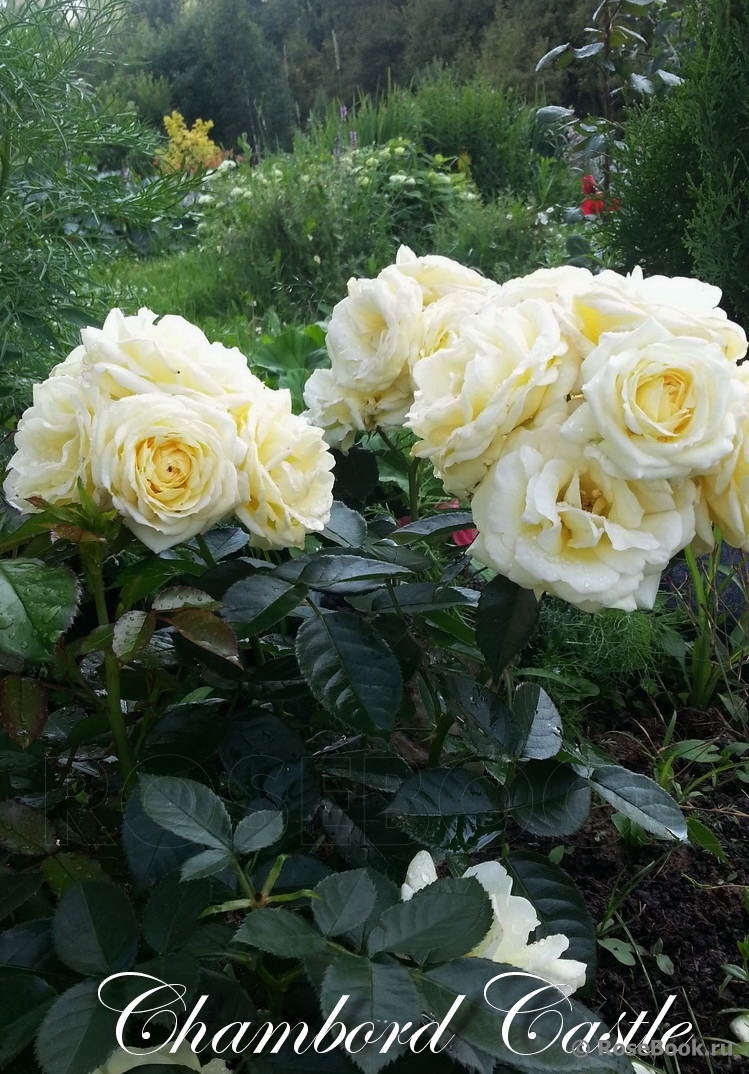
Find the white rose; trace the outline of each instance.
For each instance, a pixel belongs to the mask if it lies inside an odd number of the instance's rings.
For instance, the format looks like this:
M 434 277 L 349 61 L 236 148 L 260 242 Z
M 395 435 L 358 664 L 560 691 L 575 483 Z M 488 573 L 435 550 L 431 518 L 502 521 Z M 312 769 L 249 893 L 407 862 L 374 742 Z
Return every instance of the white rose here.
M 237 472 L 246 452 L 231 415 L 213 403 L 161 394 L 133 395 L 114 402 L 97 414 L 92 447 L 92 471 L 95 484 L 106 491 L 129 529 L 156 553 L 208 530 L 212 525 L 228 516 L 246 496 L 246 480 Z
M 414 456 L 430 458 L 447 491 L 462 495 L 473 490 L 498 457 L 507 433 L 536 417 L 543 408 L 564 399 L 578 375 L 578 362 L 564 359 L 568 348 L 561 337 L 558 324 L 547 303 L 531 299 L 514 308 L 502 308 L 493 304 L 464 321 L 457 342 L 421 359 L 412 371 L 417 388 L 407 424 L 421 440 L 413 449 Z
M 740 406 L 748 391 L 717 343 L 685 336 L 675 337 L 651 319 L 629 333 L 604 333 L 598 346 L 585 358 L 581 370 L 583 402 L 566 425 L 568 434 L 594 443 L 591 447 L 609 473 L 626 478 L 681 478 L 706 473 L 731 451 L 736 431 L 735 408 Z
M 568 265 L 547 269 L 539 269 L 525 276 L 509 280 L 502 284 L 500 290 L 500 302 L 504 305 L 511 306 L 530 299 L 538 299 L 548 302 L 559 302 L 563 305 L 570 305 L 573 296 L 590 288 L 595 278 L 589 269 Z
M 334 460 L 325 443 L 322 430 L 291 411 L 289 391 L 266 389 L 262 398 L 236 414 L 240 436 L 247 449 L 242 469 L 249 490 L 236 509 L 236 515 L 251 533 L 251 543 L 269 549 L 302 547 L 307 533 L 322 530 L 329 520 L 332 502 Z
M 582 317 L 574 310 L 577 296 L 586 293 L 593 285 L 595 278 L 588 269 L 566 265 L 550 269 L 539 269 L 524 277 L 513 279 L 503 283 L 496 299 L 497 304 L 506 307 L 514 307 L 531 299 L 542 301 L 548 305 L 558 322 L 561 334 L 568 347 L 568 359 L 575 358 L 579 363 L 592 348 L 593 342 L 584 334 Z
M 424 309 L 422 321 L 422 331 L 417 362 L 443 348 L 452 346 L 459 340 L 464 324 L 474 315 L 478 313 L 495 299 L 499 289 L 495 287 L 493 291 L 488 292 L 479 290 L 461 290 L 449 293 L 437 299 Z
M 745 1011 L 730 1022 L 730 1026 L 731 1030 L 740 1042 L 745 1043 L 749 1043 L 749 1011 Z
M 393 266 L 389 266 L 375 279 L 350 279 L 348 285 L 348 296 L 335 306 L 329 324 L 326 343 L 336 381 L 342 386 L 367 393 L 385 391 L 417 359 L 421 334 L 422 292 L 418 283 L 402 274 Z
M 97 390 L 70 376 L 57 375 L 33 387 L 33 405 L 26 410 L 19 421 L 15 434 L 16 451 L 9 463 L 9 472 L 4 485 L 5 494 L 10 503 L 22 511 L 33 510 L 27 501 L 31 497 L 39 497 L 58 505 L 79 502 L 78 481 L 82 482 L 86 490 L 102 506 L 107 500 L 95 486 L 91 471 L 91 436 L 95 414 L 105 407 L 105 402 Z
M 371 431 L 379 426 L 386 428 L 399 428 L 403 426 L 408 411 L 413 402 L 413 387 L 409 374 L 401 375 L 393 384 L 383 391 L 366 393 L 337 385 L 331 369 L 316 369 L 310 376 L 304 389 L 304 399 L 308 409 L 303 416 L 312 424 L 323 429 L 326 443 L 347 452 L 351 446 L 358 432 Z
M 169 1046 L 165 1045 L 163 1050 L 155 1052 L 134 1048 L 127 1050 L 117 1049 L 103 1065 L 95 1069 L 91 1074 L 125 1074 L 140 1067 L 152 1065 L 173 1066 L 181 1065 L 193 1071 L 205 1074 L 230 1074 L 226 1065 L 221 1059 L 213 1059 L 202 1066 L 197 1056 L 187 1044 L 182 1044 L 173 1054 L 168 1050 Z
M 471 548 L 471 556 L 540 596 L 546 590 L 588 612 L 608 607 L 630 610 L 653 607 L 661 572 L 673 555 L 688 544 L 694 535 L 696 487 L 691 481 L 627 481 L 607 475 L 599 461 L 586 455 L 582 447 L 564 438 L 552 422 L 538 429 L 520 430 L 508 438 L 502 455 L 476 491 L 472 506 L 474 523 L 480 532 Z
M 626 277 L 608 269 L 594 277 L 590 288 L 573 297 L 573 309 L 580 321 L 581 331 L 596 345 L 604 332 L 631 330 L 647 319 L 652 318 L 674 335 L 698 337 L 719 345 L 727 358 L 735 362 L 747 353 L 747 340 L 743 329 L 728 320 L 726 313 L 718 307 L 721 297 L 720 289 L 697 280 L 683 277 L 644 276 L 640 267 Z
M 402 245 L 397 252 L 395 265 L 402 274 L 416 281 L 421 289 L 425 308 L 444 296 L 458 292 L 475 292 L 480 296 L 485 296 L 498 289 L 498 285 L 484 277 L 479 273 L 449 258 L 438 255 L 430 255 L 419 257 L 408 247 Z
M 84 352 L 82 356 L 84 376 L 114 399 L 140 394 L 158 392 L 203 400 L 214 399 L 228 405 L 256 396 L 264 385 L 248 369 L 246 359 L 237 348 L 228 349 L 219 343 L 211 344 L 199 328 L 179 316 L 167 315 L 156 322 L 156 314 L 144 308 L 135 316 L 126 316 L 117 308 L 109 313 L 102 329 L 86 328 L 81 333 Z
M 721 463 L 714 473 L 699 480 L 701 495 L 700 503 L 708 516 L 706 520 L 701 520 L 700 533 L 703 546 L 712 547 L 711 523 L 716 523 L 720 528 L 724 539 L 729 545 L 749 551 L 749 415 L 745 414 L 740 421 L 734 445 L 730 453 Z
M 475 877 L 490 897 L 494 918 L 488 934 L 468 955 L 515 966 L 546 980 L 568 995 L 585 984 L 586 965 L 579 961 L 559 957 L 569 948 L 569 939 L 562 934 L 554 934 L 529 944 L 529 936 L 540 924 L 532 903 L 523 897 L 512 895 L 512 880 L 504 867 L 496 861 L 486 861 L 465 871 L 463 877 Z M 409 866 L 401 893 L 402 901 L 409 901 L 416 893 L 438 879 L 432 857 L 425 851 L 419 851 Z

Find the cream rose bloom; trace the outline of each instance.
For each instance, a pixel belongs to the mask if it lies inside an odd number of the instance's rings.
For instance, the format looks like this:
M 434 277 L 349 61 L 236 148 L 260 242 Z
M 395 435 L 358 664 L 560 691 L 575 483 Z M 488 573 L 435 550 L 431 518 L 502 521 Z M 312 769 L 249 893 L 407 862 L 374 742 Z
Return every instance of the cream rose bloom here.
M 460 293 L 476 293 L 481 299 L 500 289 L 498 285 L 475 271 L 449 258 L 438 255 L 428 255 L 419 257 L 408 247 L 404 245 L 397 252 L 395 264 L 401 274 L 416 281 L 421 288 L 423 304 L 425 308 L 439 299 L 451 294 Z
M 430 459 L 447 492 L 464 495 L 472 491 L 499 456 L 504 439 L 512 430 L 536 417 L 541 409 L 563 400 L 578 376 L 578 362 L 566 360 L 567 346 L 560 334 L 558 322 L 546 302 L 530 300 L 508 309 L 491 304 L 479 313 L 464 320 L 457 341 L 420 360 L 412 371 L 417 388 L 407 424 L 421 441 L 412 449 L 415 456 Z
M 702 523 L 699 528 L 703 546 L 712 547 L 711 523 L 718 524 L 726 543 L 749 552 L 749 414 L 744 414 L 740 422 L 735 442 L 728 457 L 723 460 L 716 472 L 697 481 L 701 492 L 700 506 L 707 518 L 697 518 Z
M 673 335 L 697 337 L 719 345 L 728 359 L 735 362 L 747 353 L 747 339 L 741 327 L 729 321 L 725 312 L 717 307 L 722 295 L 719 288 L 689 278 L 656 276 L 646 277 L 638 266 L 627 277 L 608 269 L 595 276 L 587 269 L 570 265 L 552 269 L 542 269 L 502 285 L 499 300 L 502 305 L 514 305 L 529 298 L 537 298 L 551 304 L 566 340 L 582 359 L 598 343 L 604 333 L 630 331 L 647 320 L 654 319 Z
M 581 370 L 583 400 L 566 425 L 566 434 L 591 443 L 590 449 L 609 473 L 626 478 L 680 478 L 707 473 L 732 450 L 736 429 L 736 412 L 747 395 L 747 389 L 717 343 L 686 336 L 675 337 L 651 319 L 629 333 L 611 332 L 603 335 L 598 346 L 585 358 Z
M 494 918 L 486 937 L 468 955 L 515 966 L 544 979 L 569 995 L 585 983 L 587 965 L 579 961 L 561 957 L 569 946 L 569 939 L 562 934 L 554 934 L 529 944 L 529 936 L 540 924 L 532 903 L 523 897 L 512 895 L 512 880 L 505 868 L 497 861 L 486 861 L 465 871 L 463 877 L 475 877 L 490 897 Z M 408 901 L 419 891 L 438 879 L 432 857 L 425 851 L 419 851 L 409 866 L 401 893 L 402 900 Z
M 558 302 L 563 306 L 570 306 L 574 296 L 591 287 L 595 278 L 589 269 L 568 265 L 564 265 L 554 268 L 537 270 L 525 276 L 512 279 L 501 284 L 499 300 L 503 305 L 511 306 L 530 299 L 539 299 L 549 303 Z
M 302 547 L 307 533 L 322 530 L 329 520 L 333 499 L 332 493 L 334 460 L 325 443 L 322 429 L 310 424 L 304 417 L 292 414 L 289 391 L 267 389 L 261 399 L 235 413 L 240 438 L 247 451 L 240 471 L 246 481 L 246 490 L 234 513 L 251 533 L 251 543 L 269 549 Z
M 94 484 L 105 491 L 131 531 L 156 553 L 195 536 L 231 514 L 247 495 L 247 479 L 239 469 L 248 450 L 237 434 L 236 424 L 229 413 L 212 403 L 160 394 L 128 396 L 112 403 L 97 415 L 92 442 L 91 462 Z
M 226 1065 L 221 1059 L 213 1059 L 202 1066 L 198 1057 L 187 1044 L 183 1044 L 172 1054 L 165 1045 L 163 1050 L 155 1052 L 134 1048 L 129 1050 L 117 1049 L 103 1065 L 95 1069 L 91 1074 L 125 1074 L 138 1068 L 151 1065 L 174 1066 L 181 1065 L 193 1071 L 205 1074 L 230 1074 Z
M 28 502 L 30 497 L 40 497 L 54 504 L 79 503 L 79 479 L 88 493 L 101 505 L 107 505 L 106 495 L 96 487 L 91 470 L 91 442 L 94 417 L 105 407 L 106 401 L 96 389 L 71 376 L 57 375 L 33 387 L 33 405 L 24 412 L 15 431 L 15 453 L 10 461 L 4 491 L 9 502 L 21 511 L 34 510 Z
M 313 425 L 322 428 L 326 443 L 347 453 L 358 433 L 371 431 L 380 426 L 384 428 L 399 428 L 404 425 L 407 412 L 413 402 L 413 390 L 411 378 L 407 373 L 400 376 L 393 384 L 383 391 L 367 393 L 338 385 L 331 369 L 316 369 L 310 376 L 304 389 L 304 400 L 308 408 L 303 416 Z
M 86 328 L 81 331 L 82 353 L 74 352 L 67 361 L 81 360 L 84 377 L 114 399 L 140 394 L 158 392 L 203 400 L 213 399 L 226 405 L 256 396 L 263 386 L 261 381 L 249 371 L 246 359 L 237 348 L 228 349 L 219 343 L 210 343 L 199 328 L 179 316 L 167 315 L 156 321 L 156 314 L 144 307 L 134 316 L 125 316 L 120 309 L 111 310 L 102 329 Z
M 348 296 L 335 306 L 329 324 L 326 343 L 335 379 L 341 386 L 368 394 L 387 390 L 417 358 L 421 336 L 422 290 L 417 281 L 404 275 L 394 266 L 389 266 L 375 279 L 350 279 L 348 285 Z
M 629 331 L 648 319 L 654 319 L 673 335 L 696 337 L 717 344 L 731 362 L 735 362 L 747 353 L 747 340 L 743 329 L 728 320 L 726 313 L 718 307 L 721 297 L 721 289 L 694 279 L 681 277 L 645 276 L 639 267 L 626 277 L 608 269 L 594 277 L 590 287 L 575 295 L 572 305 L 583 333 L 596 345 L 605 332 Z
M 560 435 L 557 427 L 551 423 L 538 429 L 518 431 L 507 439 L 502 455 L 475 493 L 472 506 L 474 523 L 480 532 L 471 549 L 471 556 L 536 594 L 550 592 L 588 612 L 610 607 L 629 611 L 653 606 L 662 570 L 675 553 L 687 545 L 694 535 L 697 488 L 692 481 L 628 481 L 608 475 L 598 460 L 586 455 L 583 448 Z
M 471 289 L 449 293 L 437 299 L 424 309 L 422 320 L 422 331 L 417 362 L 445 348 L 453 346 L 460 338 L 465 324 L 494 301 L 499 289 L 495 286 L 494 290 L 489 292 Z

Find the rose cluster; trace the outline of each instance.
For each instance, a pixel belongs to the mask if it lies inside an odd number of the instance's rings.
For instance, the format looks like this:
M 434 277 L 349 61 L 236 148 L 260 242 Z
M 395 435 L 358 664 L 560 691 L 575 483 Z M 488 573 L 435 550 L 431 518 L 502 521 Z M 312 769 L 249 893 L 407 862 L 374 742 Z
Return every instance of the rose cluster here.
M 33 403 L 19 421 L 4 491 L 9 501 L 22 511 L 33 510 L 38 497 L 55 505 L 77 503 L 81 485 L 101 509 L 116 509 L 132 532 L 156 553 L 191 538 L 232 515 L 248 528 L 252 544 L 267 548 L 302 546 L 306 533 L 324 528 L 332 505 L 333 459 L 319 429 L 292 412 L 289 392 L 271 389 L 250 372 L 241 351 L 210 342 L 198 328 L 178 316 L 157 317 L 145 308 L 134 317 L 112 310 L 101 329 L 87 328 L 81 332 L 82 343 L 34 390 Z
M 747 351 L 746 335 L 719 307 L 720 289 L 691 279 L 591 271 L 570 266 L 547 269 L 498 285 L 443 257 L 418 257 L 403 247 L 395 261 L 374 280 L 351 280 L 348 295 L 333 311 L 328 339 L 331 368 L 313 373 L 305 395 L 310 418 L 325 429 L 328 441 L 346 448 L 358 431 L 405 424 L 415 435 L 414 456 L 430 459 L 447 492 L 471 499 L 478 536 L 471 550 L 475 558 L 539 595 L 547 590 L 590 612 L 606 606 L 629 610 L 652 607 L 663 570 L 676 553 L 695 540 L 699 551 L 711 547 L 713 522 L 733 546 L 749 548 L 749 374 L 739 363 Z

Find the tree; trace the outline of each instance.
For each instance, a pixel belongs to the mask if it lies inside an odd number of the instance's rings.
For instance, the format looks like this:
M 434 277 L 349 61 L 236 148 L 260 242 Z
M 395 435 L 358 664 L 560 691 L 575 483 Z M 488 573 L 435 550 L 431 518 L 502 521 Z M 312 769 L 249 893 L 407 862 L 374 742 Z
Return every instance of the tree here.
M 634 111 L 625 126 L 625 146 L 620 155 L 612 186 L 622 205 L 608 223 L 607 233 L 615 254 L 627 269 L 639 262 L 648 272 L 693 275 L 721 287 L 728 312 L 746 326 L 749 322 L 749 161 L 745 152 L 749 139 L 749 103 L 745 90 L 749 74 L 749 0 L 694 0 L 689 9 L 688 36 L 694 37 L 694 47 L 685 53 L 682 68 L 684 82 L 664 98 Z

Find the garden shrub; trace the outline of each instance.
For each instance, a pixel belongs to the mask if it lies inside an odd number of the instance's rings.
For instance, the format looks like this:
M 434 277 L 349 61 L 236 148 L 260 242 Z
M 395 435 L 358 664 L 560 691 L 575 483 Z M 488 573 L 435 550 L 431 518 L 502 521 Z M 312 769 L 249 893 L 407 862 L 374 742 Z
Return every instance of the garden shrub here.
M 153 229 L 156 218 L 165 219 L 178 208 L 186 190 L 178 177 L 155 177 L 150 163 L 159 143 L 152 133 L 130 115 L 115 113 L 99 100 L 81 76 L 81 71 L 104 52 L 107 29 L 117 10 L 117 3 L 107 3 L 75 20 L 58 0 L 22 1 L 0 8 L 4 63 L 0 64 L 0 217 L 0 342 L 2 418 L 18 413 L 30 396 L 32 382 L 51 367 L 56 347 L 75 344 L 79 326 L 98 316 L 88 280 L 93 249 L 113 249 L 135 233 Z M 115 150 L 128 154 L 132 168 L 138 165 L 141 177 L 101 170 L 101 161 Z
M 264 313 L 273 309 L 282 320 L 312 319 L 336 302 L 350 277 L 376 272 L 392 258 L 400 244 L 432 245 L 430 237 L 440 219 L 479 198 L 467 176 L 451 169 L 451 161 L 422 154 L 413 143 L 395 138 L 382 147 L 365 147 L 330 156 L 296 154 L 270 157 L 254 170 L 243 166 L 216 173 L 203 200 L 205 215 L 198 229 L 206 256 L 219 255 L 228 266 L 236 289 Z
M 684 83 L 668 96 L 631 116 L 625 128 L 626 144 L 619 159 L 612 187 L 621 204 L 618 213 L 612 214 L 606 230 L 608 240 L 624 268 L 640 263 L 646 271 L 697 276 L 722 288 L 727 311 L 742 323 L 749 322 L 749 163 L 745 154 L 749 133 L 749 109 L 745 89 L 749 65 L 749 1 L 711 0 L 705 5 L 693 5 L 691 14 L 696 45 L 683 61 Z

